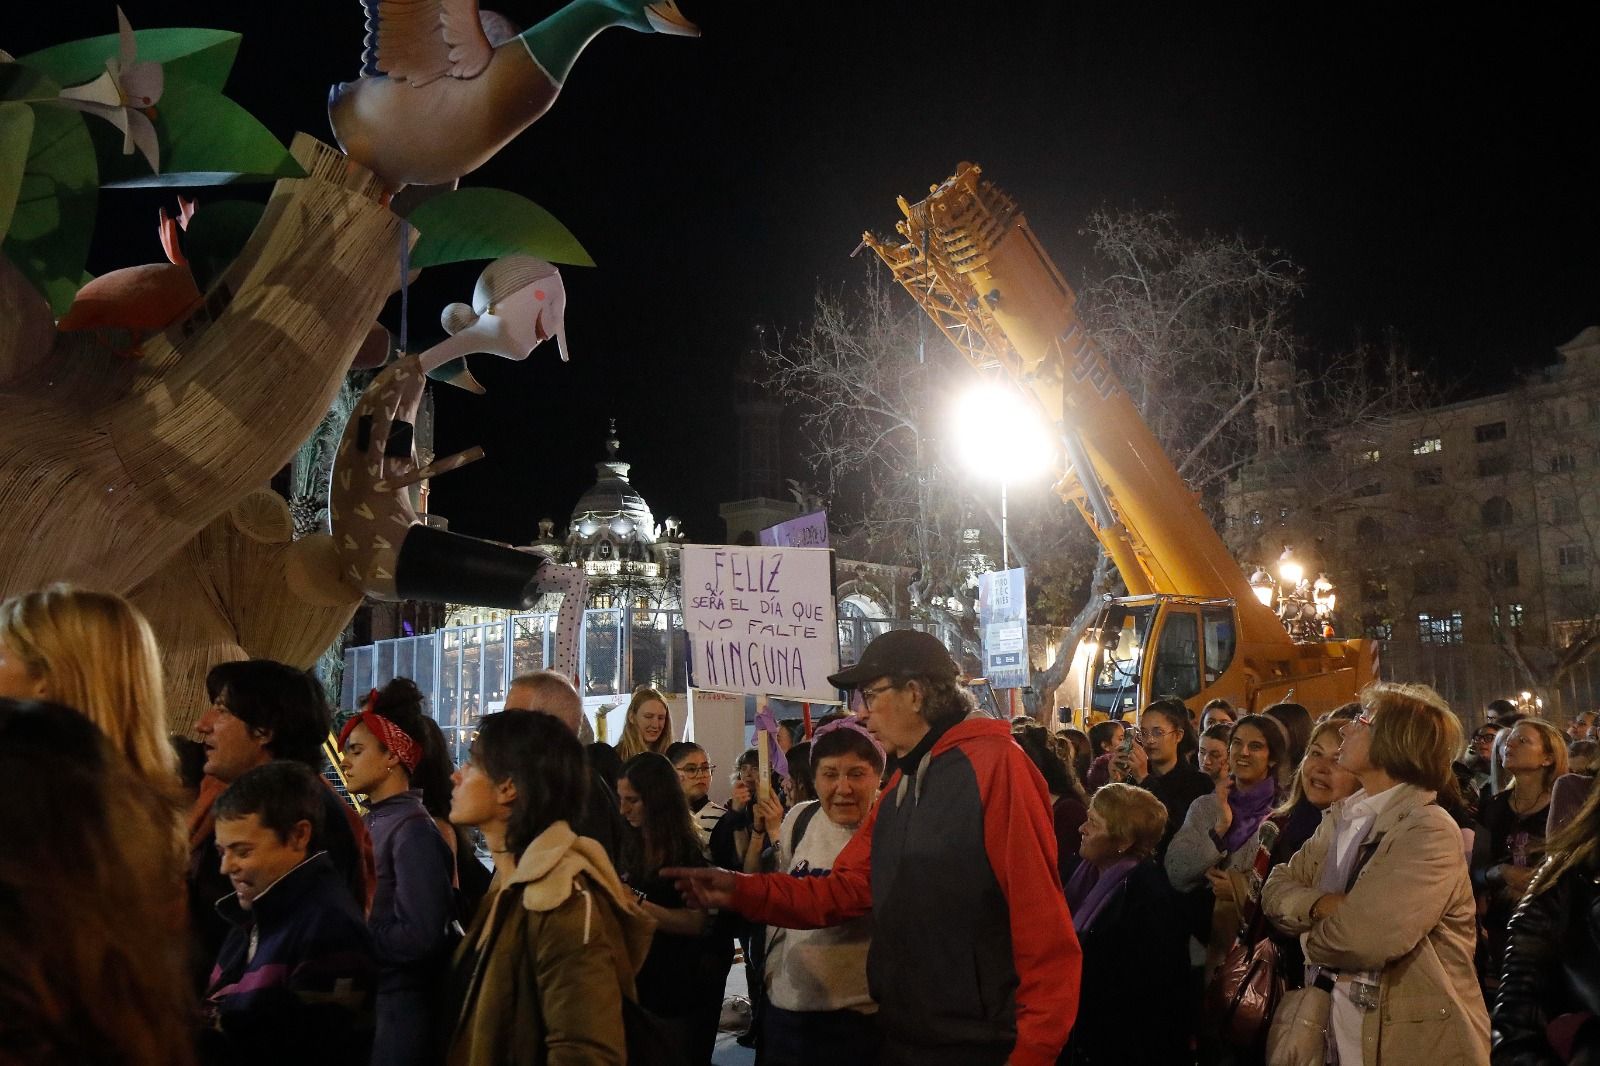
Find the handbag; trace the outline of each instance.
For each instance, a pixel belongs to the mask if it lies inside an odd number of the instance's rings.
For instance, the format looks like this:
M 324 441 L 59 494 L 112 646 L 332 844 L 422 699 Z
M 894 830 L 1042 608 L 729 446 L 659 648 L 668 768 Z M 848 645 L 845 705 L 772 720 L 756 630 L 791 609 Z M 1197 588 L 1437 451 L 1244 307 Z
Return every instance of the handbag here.
M 1248 892 L 1239 909 L 1239 930 L 1205 991 L 1205 1022 L 1210 1035 L 1218 1042 L 1239 1050 L 1259 1049 L 1285 990 L 1278 945 L 1272 941 L 1259 905 L 1260 885 L 1270 867 L 1280 827 L 1273 819 L 1264 823 L 1258 835 L 1258 851 L 1249 875 Z
M 1285 982 L 1281 973 L 1279 947 L 1266 935 L 1250 943 L 1242 936 L 1235 941 L 1207 988 L 1205 1010 L 1208 1025 L 1219 1042 L 1233 1048 L 1244 1050 L 1258 1048 L 1285 995 Z
M 1304 988 L 1286 992 L 1280 999 L 1267 1036 L 1266 1059 L 1268 1066 L 1324 1066 L 1327 1054 L 1328 1028 L 1331 1006 L 1332 977 L 1320 973 L 1313 983 Z

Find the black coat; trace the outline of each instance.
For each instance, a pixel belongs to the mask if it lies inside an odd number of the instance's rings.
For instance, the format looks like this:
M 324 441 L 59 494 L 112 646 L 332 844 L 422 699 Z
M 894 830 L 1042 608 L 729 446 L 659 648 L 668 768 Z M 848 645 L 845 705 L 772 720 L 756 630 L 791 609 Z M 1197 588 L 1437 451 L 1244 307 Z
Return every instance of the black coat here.
M 1569 869 L 1547 890 L 1524 897 L 1510 921 L 1501 981 L 1492 1014 L 1493 1040 L 1492 1062 L 1498 1066 L 1557 1066 L 1563 1062 L 1600 1063 L 1600 1023 L 1592 1020 L 1578 1030 L 1569 1061 L 1560 1058 L 1547 1035 L 1546 1024 L 1563 1015 L 1586 1012 L 1600 1016 L 1600 887 L 1593 869 Z
M 1090 928 L 1077 933 L 1083 954 L 1079 1009 L 1071 1036 L 1058 1062 L 1067 1066 L 1090 1066 L 1107 1063 L 1159 1066 L 1191 1062 L 1187 1006 L 1194 996 L 1189 981 L 1188 935 L 1177 897 L 1159 864 L 1147 860 L 1134 868 L 1122 889 L 1107 902 Z M 1149 1004 L 1171 1005 L 1159 1018 L 1136 1016 Z

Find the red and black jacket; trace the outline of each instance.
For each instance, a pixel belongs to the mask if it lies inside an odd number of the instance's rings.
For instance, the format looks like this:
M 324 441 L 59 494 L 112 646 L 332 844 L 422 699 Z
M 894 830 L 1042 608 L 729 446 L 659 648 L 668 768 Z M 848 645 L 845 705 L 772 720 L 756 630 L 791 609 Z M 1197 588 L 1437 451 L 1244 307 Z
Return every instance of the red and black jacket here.
M 1012 739 L 1008 723 L 976 718 L 957 723 L 938 739 L 913 776 L 895 771 L 872 811 L 825 877 L 795 878 L 784 874 L 739 876 L 733 907 L 760 922 L 796 928 L 828 927 L 871 910 L 874 935 L 867 962 L 869 983 L 888 1046 L 910 1051 L 920 1064 L 1010 1062 L 1018 1066 L 1053 1065 L 1072 1027 L 1079 997 L 1081 954 L 1061 888 L 1048 790 L 1039 772 Z

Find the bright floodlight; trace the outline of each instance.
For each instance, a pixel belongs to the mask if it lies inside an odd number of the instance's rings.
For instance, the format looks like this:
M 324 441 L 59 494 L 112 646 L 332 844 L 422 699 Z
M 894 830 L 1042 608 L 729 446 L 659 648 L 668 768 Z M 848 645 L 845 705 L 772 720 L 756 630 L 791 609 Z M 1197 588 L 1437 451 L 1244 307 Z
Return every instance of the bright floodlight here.
M 1291 549 L 1286 547 L 1278 562 L 1279 577 L 1284 584 L 1292 588 L 1297 587 L 1304 576 L 1304 567 L 1292 554 Z
M 982 383 L 961 397 L 954 410 L 954 437 L 963 462 L 979 475 L 1011 484 L 1028 481 L 1051 470 L 1055 464 L 1056 448 L 1050 432 L 1035 406 L 1012 389 L 995 383 Z

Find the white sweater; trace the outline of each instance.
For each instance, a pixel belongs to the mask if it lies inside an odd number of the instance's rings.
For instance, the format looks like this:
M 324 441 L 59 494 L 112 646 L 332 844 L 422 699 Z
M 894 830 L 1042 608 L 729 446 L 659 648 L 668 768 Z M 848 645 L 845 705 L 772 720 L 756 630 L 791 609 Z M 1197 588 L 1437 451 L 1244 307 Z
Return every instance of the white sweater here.
M 769 1001 L 781 1010 L 815 1012 L 848 1009 L 870 1014 L 877 1009 L 867 990 L 866 962 L 871 933 L 870 914 L 834 927 L 805 930 L 768 928 L 765 980 Z M 780 833 L 778 869 L 797 876 L 814 876 L 828 871 L 855 831 L 835 825 L 820 808 L 811 816 L 798 850 L 792 844 L 798 813 L 818 805 L 816 800 L 798 804 L 786 814 Z

